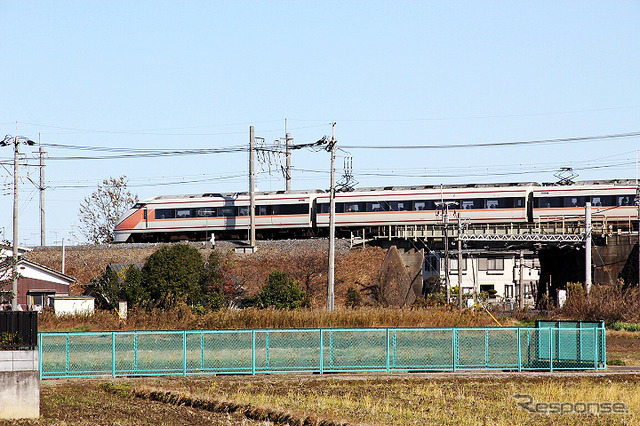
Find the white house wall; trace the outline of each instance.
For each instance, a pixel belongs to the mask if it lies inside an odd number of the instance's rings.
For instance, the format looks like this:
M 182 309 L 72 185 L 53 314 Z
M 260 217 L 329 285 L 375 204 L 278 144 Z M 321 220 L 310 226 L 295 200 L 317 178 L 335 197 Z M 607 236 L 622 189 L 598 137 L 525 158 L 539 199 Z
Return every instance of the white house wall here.
M 520 278 L 519 265 L 519 255 L 503 257 L 504 266 L 502 270 L 479 270 L 479 265 L 481 256 L 476 255 L 470 256 L 465 255 L 466 263 L 466 270 L 463 270 L 462 277 L 462 285 L 464 293 L 481 292 L 481 286 L 488 285 L 492 285 L 497 295 L 502 298 L 511 298 L 515 297 Z M 525 258 L 523 279 L 524 283 L 539 282 L 539 265 L 537 259 Z M 449 279 L 450 287 L 454 289 L 458 284 L 457 258 L 453 257 L 450 266 L 450 274 Z M 444 281 L 444 273 L 445 269 L 444 258 L 442 258 L 440 267 L 442 283 Z M 505 292 L 506 286 L 511 286 L 511 292 L 508 296 Z M 525 296 L 529 296 L 529 292 L 525 284 Z
M 68 285 L 69 282 L 58 277 L 54 275 L 38 269 L 36 269 L 28 265 L 19 265 L 19 273 L 21 277 L 35 279 L 43 281 L 48 281 L 54 283 Z

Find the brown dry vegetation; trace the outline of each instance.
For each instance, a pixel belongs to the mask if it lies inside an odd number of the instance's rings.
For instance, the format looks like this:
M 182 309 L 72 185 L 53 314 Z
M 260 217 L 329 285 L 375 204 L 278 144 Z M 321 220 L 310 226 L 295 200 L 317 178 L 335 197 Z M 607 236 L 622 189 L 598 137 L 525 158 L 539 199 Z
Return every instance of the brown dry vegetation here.
M 99 311 L 92 315 L 70 315 L 58 317 L 48 311 L 39 317 L 39 330 L 44 331 L 60 331 L 71 330 L 82 331 L 115 330 L 204 329 L 288 328 L 353 327 L 458 327 L 491 326 L 495 324 L 487 313 L 468 310 L 462 312 L 446 307 L 435 307 L 414 309 L 372 308 L 347 309 L 341 308 L 331 313 L 322 309 L 310 310 L 306 309 L 292 310 L 259 309 L 227 310 L 212 311 L 201 315 L 195 314 L 187 305 L 181 305 L 171 310 L 131 310 L 126 321 L 121 321 L 115 312 Z

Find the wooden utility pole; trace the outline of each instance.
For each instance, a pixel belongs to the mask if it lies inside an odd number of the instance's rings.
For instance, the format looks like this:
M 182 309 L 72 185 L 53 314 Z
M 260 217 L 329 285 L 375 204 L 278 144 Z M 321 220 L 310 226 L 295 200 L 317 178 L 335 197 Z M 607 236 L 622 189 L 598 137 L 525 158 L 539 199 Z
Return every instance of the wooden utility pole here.
M 254 127 L 250 125 L 249 136 L 249 182 L 250 204 L 249 214 L 250 218 L 249 241 L 250 247 L 255 248 L 256 244 L 255 227 L 255 140 Z
M 327 306 L 328 311 L 334 311 L 334 285 L 335 263 L 335 157 L 336 149 L 335 128 L 336 122 L 332 122 L 332 135 L 329 147 L 331 155 L 330 198 L 330 214 L 329 237 L 328 270 Z

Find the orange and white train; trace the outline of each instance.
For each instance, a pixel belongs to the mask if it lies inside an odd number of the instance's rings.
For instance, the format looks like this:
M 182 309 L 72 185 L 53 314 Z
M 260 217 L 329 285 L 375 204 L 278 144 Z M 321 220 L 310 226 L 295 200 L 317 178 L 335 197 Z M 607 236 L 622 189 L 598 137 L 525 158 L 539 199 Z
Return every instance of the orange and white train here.
M 532 183 L 480 184 L 370 188 L 336 194 L 336 227 L 338 232 L 367 227 L 410 224 L 436 224 L 442 221 L 439 211 L 439 202 L 453 201 L 462 218 L 472 223 L 529 223 L 562 220 L 577 221 L 584 216 L 584 206 L 587 201 L 591 202 L 596 215 L 609 221 L 626 221 L 638 218 L 635 204 L 636 188 L 635 182 L 629 180 L 586 181 L 564 186 Z M 217 237 L 246 237 L 249 225 L 249 193 L 224 194 L 206 193 L 202 194 L 153 197 L 138 203 L 125 213 L 115 229 L 115 242 L 150 242 L 180 240 L 207 240 L 213 232 Z M 285 237 L 301 237 L 325 234 L 329 224 L 329 192 L 319 191 L 259 192 L 255 194 L 256 234 L 262 238 Z

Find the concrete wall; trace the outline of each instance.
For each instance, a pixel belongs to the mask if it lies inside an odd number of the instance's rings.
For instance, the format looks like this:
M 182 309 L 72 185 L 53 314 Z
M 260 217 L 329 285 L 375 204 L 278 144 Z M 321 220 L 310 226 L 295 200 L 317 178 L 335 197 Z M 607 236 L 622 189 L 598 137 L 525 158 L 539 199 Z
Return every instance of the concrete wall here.
M 593 282 L 600 284 L 614 284 L 620 278 L 624 279 L 625 283 L 633 285 L 638 284 L 638 268 L 637 245 L 638 239 L 636 235 L 613 235 L 606 237 L 605 245 L 594 245 L 592 249 L 593 277 Z
M 56 296 L 53 298 L 54 302 L 55 315 L 78 314 L 90 314 L 94 313 L 94 297 L 78 296 Z
M 39 418 L 40 410 L 39 369 L 38 351 L 0 351 L 0 419 Z

